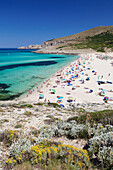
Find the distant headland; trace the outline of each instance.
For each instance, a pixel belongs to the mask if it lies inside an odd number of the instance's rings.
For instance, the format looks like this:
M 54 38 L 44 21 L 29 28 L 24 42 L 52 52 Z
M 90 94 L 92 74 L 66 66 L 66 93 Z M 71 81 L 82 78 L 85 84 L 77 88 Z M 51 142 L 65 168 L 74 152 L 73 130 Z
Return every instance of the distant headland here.
M 41 45 L 37 45 L 39 44 L 35 45 L 30 45 L 27 47 L 28 46 L 23 46 L 17 48 L 19 49 L 40 49 L 41 47 Z
M 79 33 L 64 37 L 58 38 L 53 39 L 45 41 L 40 45 L 30 45 L 27 47 L 28 46 L 19 47 L 19 49 L 37 49 L 42 51 L 39 51 L 43 53 L 50 51 L 48 52 L 60 51 L 58 52 L 64 51 L 68 52 L 70 51 L 72 52 L 76 50 L 86 52 L 88 51 L 93 52 L 112 52 L 113 50 L 113 26 L 99 26 Z

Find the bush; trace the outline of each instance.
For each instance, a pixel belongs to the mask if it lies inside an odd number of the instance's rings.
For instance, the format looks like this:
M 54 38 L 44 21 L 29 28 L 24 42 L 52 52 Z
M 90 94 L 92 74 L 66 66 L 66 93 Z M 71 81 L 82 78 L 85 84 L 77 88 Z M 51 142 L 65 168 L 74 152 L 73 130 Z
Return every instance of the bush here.
M 113 125 L 113 110 L 102 110 L 104 111 L 90 112 L 84 115 L 79 116 L 71 117 L 66 121 L 70 122 L 72 120 L 76 120 L 78 124 L 79 123 L 83 123 L 83 124 L 87 122 L 90 122 L 92 126 L 94 123 L 101 123 L 106 125 L 109 124 Z
M 88 131 L 88 129 L 82 129 L 79 134 L 79 138 L 86 139 L 86 140 L 90 138 Z
M 20 124 L 18 124 L 14 127 L 17 128 L 21 128 L 23 126 Z
M 59 107 L 57 108 L 61 108 L 61 106 L 56 103 L 48 103 L 48 105 L 56 108 Z
M 92 126 L 94 127 L 89 127 L 88 130 L 90 137 L 95 137 L 93 136 L 97 137 L 95 136 L 100 136 L 100 135 L 105 133 L 112 132 L 113 130 L 113 126 L 111 125 L 104 125 L 100 124 L 96 124 L 94 125 Z
M 77 49 L 83 49 L 87 48 L 86 49 L 90 48 L 95 50 L 99 52 L 105 52 L 104 50 L 105 46 L 107 48 L 113 48 L 113 34 L 108 31 L 101 33 L 97 35 L 85 37 L 87 38 L 83 40 L 81 39 L 79 43 L 72 44 L 68 44 L 67 47 L 71 47 Z M 62 47 L 58 47 L 58 48 L 62 48 L 66 46 L 60 46 Z
M 27 150 L 24 150 L 20 149 L 20 153 L 10 151 L 12 152 L 10 152 L 12 159 L 12 162 L 10 162 L 11 160 L 11 159 L 6 160 L 6 166 L 8 169 L 11 164 L 12 164 L 13 167 L 13 162 L 16 163 L 21 163 L 25 161 L 29 161 L 33 164 L 42 164 L 47 166 L 53 162 L 59 162 L 63 164 L 64 163 L 70 165 L 72 165 L 74 169 L 87 169 L 91 167 L 90 158 L 89 160 L 88 152 L 85 150 L 76 148 L 76 147 L 68 145 L 64 145 L 60 142 L 49 141 L 47 140 L 43 140 L 42 142 L 36 145 L 31 146 L 31 144 L 27 145 L 24 144 L 25 147 L 26 145 Z M 20 144 L 19 147 L 21 146 L 22 147 Z M 12 150 L 11 148 L 10 150 Z
M 14 141 L 15 140 L 19 139 L 18 138 L 18 132 L 14 130 L 6 130 L 0 133 L 0 140 L 2 143 L 3 141 L 6 146 L 10 146 Z
M 1 108 L 0 108 L 0 112 L 6 112 Z
M 28 116 L 32 115 L 33 114 L 29 111 L 26 111 L 24 114 Z
M 30 104 L 25 104 L 23 105 L 19 106 L 22 108 L 28 107 L 26 108 L 30 108 L 34 107 Z
M 85 139 L 89 139 L 88 128 L 86 125 L 81 124 L 77 124 L 76 121 L 68 122 L 64 121 L 60 121 L 56 123 L 55 122 L 53 126 L 49 127 L 45 127 L 40 129 L 40 133 L 37 139 L 37 143 L 41 142 L 44 139 L 50 139 L 55 136 L 59 137 L 64 136 L 65 136 L 70 139 L 75 139 L 80 138 Z
M 111 169 L 113 164 L 113 132 L 109 132 L 102 134 L 99 136 L 95 136 L 89 140 L 88 145 L 89 156 L 93 157 L 94 154 L 97 159 L 98 160 L 101 162 L 101 167 L 105 166 L 104 167 L 104 168 Z
M 43 103 L 39 103 L 36 105 L 43 105 Z

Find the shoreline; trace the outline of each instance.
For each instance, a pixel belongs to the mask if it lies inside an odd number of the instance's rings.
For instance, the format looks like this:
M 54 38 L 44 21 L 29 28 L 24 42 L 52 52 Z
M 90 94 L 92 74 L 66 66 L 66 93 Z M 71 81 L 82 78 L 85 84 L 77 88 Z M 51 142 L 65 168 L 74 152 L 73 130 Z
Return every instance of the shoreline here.
M 0 100 L 0 103 L 4 103 L 2 102 L 7 103 L 12 103 L 17 102 L 15 103 L 20 102 L 21 102 L 25 99 L 28 94 L 28 91 L 26 91 L 26 92 L 17 97 L 16 97 L 11 100 L 10 99 L 8 100 Z M 72 61 L 71 60 L 68 64 L 60 68 L 60 70 L 58 70 L 49 77 L 42 82 L 38 85 L 38 86 L 40 90 L 41 86 L 42 86 L 45 84 L 43 83 L 50 79 L 54 76 L 55 76 L 57 72 L 58 72 L 69 65 L 71 62 L 74 62 Z M 28 90 L 32 90 L 33 93 L 36 92 L 37 88 L 37 84 L 35 84 L 35 86 Z M 61 55 L 79 55 L 79 53 L 75 53 L 71 54 L 67 53 L 62 53 Z M 50 53 L 52 52 L 48 53 L 45 53 L 41 52 L 44 54 L 56 54 L 58 53 Z M 35 54 L 35 51 L 31 51 L 34 52 Z M 60 55 L 60 54 L 59 52 L 58 55 Z M 78 57 L 79 59 L 79 56 Z
M 106 64 L 105 60 L 105 55 L 109 56 L 109 53 L 96 53 L 98 52 L 92 53 L 83 53 L 71 52 L 61 53 L 61 51 L 56 53 L 54 52 L 54 54 L 58 54 L 58 55 L 62 54 L 71 55 L 79 55 L 79 56 L 76 60 L 69 62 L 69 64 L 63 67 L 55 73 L 45 80 L 38 86 L 39 92 L 37 92 L 37 85 L 35 86 L 34 87 L 33 93 L 28 95 L 28 97 L 27 98 L 27 93 L 24 94 L 18 98 L 13 100 L 4 101 L 0 101 L 0 103 L 13 103 L 24 102 L 31 103 L 36 102 L 43 103 L 45 99 L 48 101 L 52 102 L 57 103 L 57 96 L 62 95 L 64 99 L 66 100 L 58 104 L 60 104 L 67 105 L 65 101 L 67 100 L 66 96 L 65 91 L 67 91 L 71 92 L 70 95 L 74 99 L 75 96 L 75 100 L 74 104 L 87 103 L 99 103 L 103 104 L 105 102 L 101 99 L 103 98 L 99 96 L 98 97 L 99 87 L 105 88 L 103 87 L 105 86 L 106 89 L 108 87 L 105 85 L 103 85 L 97 87 L 97 77 L 95 74 L 93 84 L 89 83 L 85 81 L 86 85 L 82 85 L 81 86 L 80 77 L 83 79 L 84 76 L 78 71 L 80 75 L 79 80 L 77 78 L 74 83 L 73 81 L 73 86 L 76 81 L 78 83 L 74 86 L 79 86 L 80 84 L 80 88 L 76 87 L 76 89 L 74 92 L 69 86 L 68 88 L 66 84 L 66 88 L 61 85 L 54 90 L 58 89 L 57 90 L 57 91 L 54 95 L 50 95 L 50 92 L 48 87 L 46 87 L 50 80 L 51 81 L 54 83 L 51 85 L 50 86 L 51 91 L 54 85 L 55 87 L 56 75 L 63 72 L 66 73 L 66 69 L 70 67 L 70 65 L 72 65 L 78 60 L 85 60 L 87 61 L 87 58 L 88 56 L 91 63 L 91 65 L 90 65 L 92 70 L 94 69 L 99 72 L 100 71 L 99 75 L 100 74 L 105 74 L 105 71 L 108 75 L 108 70 L 106 71 L 98 70 L 99 68 L 99 66 L 98 61 L 101 65 L 101 67 L 109 67 L 110 63 L 110 59 Z M 39 96 L 41 93 L 44 94 L 44 99 L 39 100 Z M 94 92 L 91 94 L 87 94 L 87 92 L 92 88 Z M 46 54 L 53 54 L 53 52 L 47 51 L 46 51 L 42 53 Z M 89 75 L 91 78 L 91 80 L 93 76 L 91 71 L 91 73 Z M 113 89 L 113 86 L 107 85 L 112 89 L 107 89 L 109 90 Z M 85 68 L 86 67 L 88 67 L 88 63 L 87 62 Z M 86 91 L 85 86 L 87 87 L 87 89 Z M 110 96 L 111 98 L 112 96 L 111 95 L 109 92 Z M 112 74 L 110 78 L 113 77 Z M 71 103 L 68 103 L 68 107 L 69 105 Z M 86 72 L 87 75 L 87 70 L 85 70 Z M 82 96 L 81 93 L 81 92 L 83 92 Z M 39 53 L 40 53 L 39 49 L 38 52 Z M 110 58 L 112 61 L 112 57 Z M 111 72 L 109 73 L 112 73 L 112 69 Z M 109 103 L 112 104 L 113 102 Z M 75 70 L 74 70 L 75 72 L 77 71 Z M 65 90 L 63 89 L 64 87 L 65 89 Z M 113 57 L 113 52 L 112 55 Z M 96 76 L 96 80 L 95 78 Z M 94 86 L 94 90 L 93 88 Z M 98 88 L 98 92 L 97 90 Z M 97 97 L 97 101 L 96 99 Z
M 64 66 L 59 70 L 49 77 L 42 82 L 41 82 L 39 86 L 38 85 L 39 91 L 43 88 L 43 87 L 45 83 L 46 82 L 47 82 L 54 77 L 57 73 L 58 72 L 59 72 L 67 67 L 72 63 L 78 59 L 79 58 L 81 57 L 79 55 L 77 59 L 76 57 L 76 60 L 69 62 L 68 65 Z M 17 97 L 17 101 L 21 101 L 26 100 L 26 95 L 29 93 L 26 93 L 24 94 L 18 98 Z M 36 85 L 32 88 L 34 89 L 33 93 L 36 93 L 37 91 L 37 85 Z M 53 53 L 49 53 L 47 54 L 51 54 Z M 75 55 L 77 54 L 72 54 Z M 43 54 L 45 54 L 44 52 Z M 30 95 L 32 95 L 31 93 Z M 55 52 L 55 54 L 56 54 L 56 53 Z M 65 54 L 64 53 L 64 55 L 65 55 Z M 69 54 L 68 53 L 68 55 L 69 55 Z M 71 55 L 71 54 L 70 53 L 70 55 Z M 31 88 L 31 90 L 32 90 L 32 89 Z M 22 96 L 23 96 L 23 97 L 22 98 Z M 12 101 L 13 101 L 13 100 L 12 99 Z
M 44 51 L 39 50 L 35 51 L 31 51 L 34 53 L 45 54 L 52 54 L 65 55 L 78 55 L 79 53 L 72 52 L 68 52 L 58 51 Z
M 50 77 L 50 78 L 43 82 L 42 86 L 40 88 L 40 92 L 33 94 L 26 98 L 26 97 L 22 100 L 29 102 L 42 102 L 42 103 L 46 101 L 46 102 L 49 101 L 53 103 L 57 103 L 58 99 L 57 96 L 62 96 L 64 99 L 60 104 L 66 105 L 64 106 L 67 107 L 67 103 L 66 102 L 68 98 L 66 96 L 66 91 L 70 93 L 70 97 L 73 97 L 73 101 L 75 96 L 75 100 L 76 100 L 74 104 L 81 103 L 104 103 L 102 95 L 101 97 L 97 94 L 100 92 L 99 87 L 102 87 L 104 90 L 104 85 L 107 90 L 106 95 L 108 95 L 111 97 L 113 96 L 112 93 L 108 93 L 109 90 L 113 89 L 113 86 L 109 84 L 102 85 L 100 86 L 97 84 L 98 74 L 103 75 L 101 74 L 106 74 L 106 70 L 101 70 L 99 69 L 99 65 L 100 63 L 101 67 L 108 67 L 110 63 L 109 60 L 106 64 L 105 60 L 103 60 L 102 59 L 103 63 L 100 61 L 102 60 L 97 58 L 97 54 L 100 55 L 100 53 L 90 53 L 86 54 L 79 54 L 80 57 L 76 59 L 76 60 L 71 62 L 66 66 L 65 66 L 62 68 L 57 72 Z M 57 80 L 56 77 L 57 74 L 61 73 L 61 75 L 66 73 L 66 68 L 71 69 L 69 65 L 73 65 L 77 60 L 84 60 L 88 61 L 87 60 L 88 55 L 91 61 L 91 71 L 86 70 L 84 72 L 86 71 L 86 74 L 88 72 L 92 82 L 85 81 L 85 83 L 83 86 L 81 83 L 80 77 L 83 78 L 82 74 L 78 71 L 80 75 L 79 79 L 75 79 L 77 80 L 74 82 L 72 80 L 73 84 L 73 86 L 75 85 L 80 86 L 80 87 L 74 91 L 70 88 L 73 88 L 69 86 L 65 83 L 65 87 L 63 87 L 63 83 L 61 79 L 60 82 L 61 84 L 56 87 L 55 81 Z M 92 71 L 94 69 L 99 72 L 97 75 L 93 76 Z M 44 99 L 38 99 L 40 94 L 42 94 L 44 95 Z M 52 90 L 54 87 L 55 91 L 55 94 L 52 94 Z M 92 88 L 93 89 L 93 93 L 89 93 L 89 92 Z M 86 65 L 86 67 L 89 67 L 88 63 Z M 78 84 L 74 84 L 76 81 L 77 83 Z M 68 107 L 69 105 L 71 103 L 68 103 Z M 94 81 L 93 79 L 92 77 L 94 77 Z M 85 90 L 85 86 L 87 87 Z M 109 103 L 112 104 L 113 102 Z M 107 75 L 106 78 L 108 78 Z M 109 77 L 112 78 L 112 77 L 113 76 Z M 107 73 L 108 75 L 108 70 Z M 99 63 L 98 65 L 98 61 Z M 107 66 L 105 65 L 107 64 Z M 72 77 L 72 74 L 71 75 Z M 105 75 L 104 76 L 105 78 Z
M 66 106 L 64 107 L 67 107 L 67 102 L 68 97 L 65 92 L 69 92 L 70 93 L 69 97 L 73 97 L 73 101 L 74 99 L 76 100 L 75 103 L 90 103 L 88 102 L 95 103 L 104 103 L 103 98 L 103 97 L 98 95 L 98 93 L 101 91 L 98 89 L 106 87 L 104 88 L 107 90 L 106 95 L 108 95 L 111 97 L 113 96 L 112 93 L 107 92 L 113 88 L 113 86 L 109 84 L 107 84 L 99 86 L 97 82 L 99 74 L 100 76 L 105 75 L 103 76 L 107 78 L 105 79 L 109 79 L 109 77 L 107 77 L 106 73 L 106 71 L 108 75 L 110 71 L 104 70 L 104 67 L 107 67 L 105 68 L 109 67 L 109 60 L 106 64 L 106 61 L 104 60 L 101 61 L 101 60 L 97 58 L 97 53 L 90 53 L 88 54 L 79 54 L 80 58 L 74 61 L 73 61 L 66 66 L 60 69 L 57 73 L 52 76 L 42 84 L 40 91 L 40 92 L 35 94 L 35 95 L 32 94 L 27 98 L 22 99 L 28 102 L 34 102 L 32 101 L 42 102 L 42 104 L 45 100 L 53 103 L 57 103 L 58 99 L 57 96 L 62 96 L 64 100 L 63 99 L 61 103 L 58 104 L 62 104 Z M 61 84 L 60 85 L 56 85 L 55 81 L 57 80 L 57 74 L 62 74 L 59 76 L 64 76 L 63 78 L 65 78 L 66 74 L 66 70 L 68 67 L 68 70 L 71 69 L 70 65 L 74 65 L 73 64 L 78 61 L 81 60 L 85 60 L 86 64 L 86 71 L 84 68 L 84 72 L 90 76 L 91 80 L 92 81 L 85 81 L 85 84 L 81 84 L 80 79 L 84 77 L 81 73 L 80 70 L 76 70 L 79 74 L 80 75 L 78 79 L 75 80 L 75 82 L 72 81 L 74 87 L 76 84 L 76 90 L 74 91 L 73 91 L 71 86 L 68 87 L 67 83 L 64 83 L 65 85 L 65 87 L 63 87 L 63 82 L 62 80 L 59 80 Z M 38 99 L 38 98 L 40 94 L 42 94 L 44 95 L 44 99 Z M 92 72 L 94 68 L 98 73 L 97 75 L 94 75 Z M 87 70 L 87 67 L 91 67 L 91 71 Z M 52 89 L 55 89 L 55 94 L 52 93 Z M 103 69 L 98 68 L 100 64 Z M 91 93 L 89 92 L 92 88 L 93 92 Z M 78 89 L 77 88 L 77 86 L 81 86 Z M 87 64 L 90 62 L 91 62 L 91 64 Z M 112 79 L 112 75 L 110 78 Z M 101 54 L 99 53 L 98 53 L 99 55 Z M 89 59 L 86 58 L 90 57 L 89 58 Z M 72 77 L 72 72 L 71 75 Z M 85 78 L 87 77 L 86 75 Z

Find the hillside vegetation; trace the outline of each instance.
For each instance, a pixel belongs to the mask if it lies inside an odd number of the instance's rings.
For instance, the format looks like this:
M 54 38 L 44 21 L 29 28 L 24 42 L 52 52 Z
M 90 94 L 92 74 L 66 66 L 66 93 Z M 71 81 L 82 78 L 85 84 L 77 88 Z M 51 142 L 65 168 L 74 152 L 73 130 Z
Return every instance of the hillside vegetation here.
M 52 39 L 48 41 L 44 42 L 44 46 L 52 46 L 56 48 L 57 49 L 88 49 L 90 48 L 99 52 L 99 51 L 103 52 L 107 50 L 109 48 L 111 52 L 113 49 L 113 26 L 99 26 L 79 33 L 72 35 L 64 37 L 53 39 Z
M 78 49 L 82 49 L 87 48 L 85 49 L 89 48 L 93 49 L 99 52 L 105 52 L 105 48 L 109 48 L 113 49 L 113 34 L 108 31 L 97 35 L 91 36 L 86 37 L 86 41 L 85 42 L 76 44 L 77 43 L 73 44 L 69 44 L 66 46 L 57 47 L 60 48 L 68 47 L 70 46 L 74 48 L 75 47 Z

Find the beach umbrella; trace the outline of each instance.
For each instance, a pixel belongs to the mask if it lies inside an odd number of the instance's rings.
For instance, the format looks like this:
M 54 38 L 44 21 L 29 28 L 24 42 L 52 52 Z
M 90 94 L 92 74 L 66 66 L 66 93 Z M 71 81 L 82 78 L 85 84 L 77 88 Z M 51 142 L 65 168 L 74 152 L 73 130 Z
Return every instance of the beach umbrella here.
M 90 93 L 94 92 L 92 91 L 94 90 L 90 89 Z
M 51 90 L 55 93 L 57 91 L 54 89 Z
M 29 93 L 32 93 L 31 89 L 30 91 L 29 89 Z
M 66 95 L 70 95 L 69 91 L 67 94 L 66 92 Z
M 58 99 L 62 99 L 64 98 L 60 96 Z
M 112 82 L 110 81 L 106 81 L 106 83 L 112 84 Z
M 87 77 L 86 80 L 90 80 L 90 77 Z
M 76 88 L 76 86 L 73 86 L 73 88 Z
M 39 94 L 39 98 L 42 99 L 44 98 L 44 95 L 43 94 Z
M 44 95 L 42 94 L 38 94 L 41 96 L 39 97 L 44 97 Z
M 75 90 L 77 88 L 74 86 L 73 85 L 72 90 Z
M 62 104 L 59 105 L 64 108 L 65 106 Z
M 73 100 L 69 100 L 68 98 L 67 102 L 71 103 L 72 101 Z
M 58 103 L 61 103 L 62 101 L 63 100 L 58 100 Z
M 113 101 L 113 97 L 110 97 L 110 100 Z
M 73 97 L 68 97 L 68 100 L 73 100 Z
M 104 100 L 108 100 L 110 98 L 106 96 L 105 98 L 104 96 Z
M 102 92 L 104 93 L 108 91 L 103 89 Z

